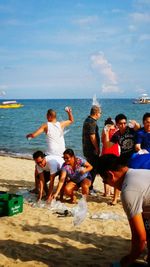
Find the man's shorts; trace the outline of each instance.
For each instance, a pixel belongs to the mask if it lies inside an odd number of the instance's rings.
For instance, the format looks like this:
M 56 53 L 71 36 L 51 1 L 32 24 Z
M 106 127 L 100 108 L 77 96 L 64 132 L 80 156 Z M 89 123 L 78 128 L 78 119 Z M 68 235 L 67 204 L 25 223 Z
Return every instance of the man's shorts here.
M 48 183 L 50 180 L 50 172 L 48 171 L 43 171 L 43 172 L 45 183 Z M 39 178 L 39 173 L 37 176 L 38 180 Z

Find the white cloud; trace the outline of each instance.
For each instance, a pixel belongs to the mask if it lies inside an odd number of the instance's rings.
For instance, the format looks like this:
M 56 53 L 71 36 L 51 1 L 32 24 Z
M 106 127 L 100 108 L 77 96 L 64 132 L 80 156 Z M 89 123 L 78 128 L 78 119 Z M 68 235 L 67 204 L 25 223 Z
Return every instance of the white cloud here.
M 99 20 L 98 16 L 86 16 L 88 17 L 83 17 L 79 19 L 74 20 L 73 23 L 74 23 L 80 26 L 87 26 L 95 23 L 99 21 Z
M 137 29 L 135 25 L 129 25 L 129 29 L 131 32 L 135 32 Z
M 0 85 L 0 90 L 4 90 L 7 89 L 8 86 L 3 84 L 4 85 Z
M 150 14 L 149 13 L 145 13 L 135 12 L 136 13 L 132 13 L 131 16 L 131 18 L 135 21 L 133 22 L 140 23 L 145 23 L 150 22 Z
M 143 34 L 139 37 L 139 41 L 143 42 L 144 41 L 150 40 L 150 34 Z
M 142 6 L 140 5 L 144 6 L 142 5 L 146 5 L 150 6 L 150 1 L 148 0 L 135 0 L 135 3 L 134 3 L 137 8 L 137 5 Z
M 100 52 L 91 56 L 92 66 L 93 68 L 97 69 L 99 73 L 103 76 L 104 80 L 104 82 L 101 88 L 102 88 L 102 92 L 108 93 L 117 92 L 115 93 L 121 92 L 118 86 L 118 82 L 116 73 L 112 70 L 112 66 L 111 65 L 105 57 L 103 52 Z
M 107 60 L 102 52 L 99 53 L 91 56 L 92 66 L 98 70 L 101 74 L 103 74 L 108 81 L 114 84 L 117 84 L 117 77 L 115 73 L 113 71 L 111 65 Z
M 103 83 L 102 86 L 102 92 L 105 93 L 120 93 L 121 91 L 119 87 L 113 84 L 107 84 Z

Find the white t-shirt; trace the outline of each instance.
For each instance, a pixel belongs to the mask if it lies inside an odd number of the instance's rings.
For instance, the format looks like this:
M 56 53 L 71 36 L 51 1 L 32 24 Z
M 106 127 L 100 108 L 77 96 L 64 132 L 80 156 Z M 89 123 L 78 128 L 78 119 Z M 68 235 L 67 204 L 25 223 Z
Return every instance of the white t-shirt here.
M 64 133 L 62 128 L 61 127 L 60 122 L 53 123 L 51 122 L 47 122 L 48 130 L 46 136 L 47 146 L 47 150 L 46 154 L 49 155 L 54 155 L 62 157 L 65 150 L 65 146 Z
M 37 163 L 36 167 L 37 171 L 39 174 L 43 172 L 44 171 L 50 172 L 50 174 L 53 174 L 60 170 L 62 165 L 64 162 L 63 158 L 62 157 L 54 156 L 46 156 L 45 159 L 46 159 L 46 163 L 45 167 L 41 168 Z
M 129 169 L 126 174 L 124 180 L 121 191 L 121 196 L 123 207 L 128 217 L 128 219 L 130 219 L 136 215 L 142 213 L 147 207 L 150 212 L 150 170 L 142 169 Z

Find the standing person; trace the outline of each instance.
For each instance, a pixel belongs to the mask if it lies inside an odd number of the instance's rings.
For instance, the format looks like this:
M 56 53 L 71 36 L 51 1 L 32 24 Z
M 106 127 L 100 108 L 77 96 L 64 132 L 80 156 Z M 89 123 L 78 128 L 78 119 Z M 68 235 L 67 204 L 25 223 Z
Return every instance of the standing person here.
M 93 167 L 92 168 L 91 164 L 81 157 L 77 156 L 75 156 L 74 151 L 71 149 L 66 149 L 64 152 L 64 157 L 65 163 L 62 165 L 60 177 L 56 192 L 53 196 L 53 198 L 56 198 L 60 192 L 63 187 L 64 187 L 64 193 L 71 198 L 71 203 L 76 203 L 76 197 L 73 191 L 77 191 L 81 186 L 82 192 L 82 196 L 83 194 L 86 198 L 89 193 L 89 186 L 90 188 L 92 178 L 90 172 L 91 171 Z M 65 185 L 65 181 L 67 181 L 66 183 Z
M 97 172 L 96 168 L 97 164 L 97 161 L 99 157 L 100 151 L 100 140 L 99 131 L 97 123 L 97 120 L 100 118 L 101 114 L 101 109 L 99 106 L 93 105 L 91 109 L 90 114 L 85 120 L 83 124 L 82 137 L 82 139 L 83 153 L 88 162 L 93 166 L 93 168 L 91 172 L 92 178 L 92 183 L 90 187 L 90 193 L 96 193 L 96 190 L 94 190 L 93 185 Z
M 148 112 L 143 115 L 143 124 L 144 128 L 143 126 L 140 130 L 137 131 L 136 136 L 136 141 L 135 150 L 138 152 L 144 153 L 148 153 L 149 152 L 150 154 L 150 112 L 149 114 Z
M 138 169 L 131 169 L 123 162 L 121 158 L 111 154 L 101 156 L 99 160 L 99 172 L 104 182 L 116 187 L 121 191 L 121 197 L 124 210 L 128 218 L 132 235 L 131 245 L 131 249 L 128 255 L 123 257 L 120 262 L 122 267 L 128 267 L 138 258 L 145 248 L 146 242 L 147 241 L 148 254 L 147 261 L 150 267 L 150 170 Z
M 118 127 L 118 131 L 115 132 L 111 138 L 109 134 L 110 129 L 108 127 L 104 134 L 105 136 L 105 144 L 108 148 L 112 147 L 115 143 L 119 144 L 121 151 L 120 150 L 120 155 L 125 162 L 128 163 L 131 157 L 135 151 L 135 135 L 136 131 L 140 128 L 140 124 L 133 120 L 129 122 L 135 127 L 131 128 L 127 125 L 127 117 L 123 114 L 118 114 L 115 118 L 116 126 Z M 119 191 L 115 190 L 114 195 L 113 204 L 116 204 L 117 202 L 118 196 L 118 192 Z
M 108 128 L 109 130 L 109 139 L 111 139 L 111 138 L 118 129 L 116 126 L 114 121 L 110 118 L 110 117 L 106 119 L 104 124 L 104 128 L 101 135 L 102 147 L 101 155 L 108 154 L 113 154 L 117 156 L 120 156 L 120 147 L 118 143 L 116 143 L 110 147 L 107 147 L 107 144 L 105 145 L 106 140 L 104 139 L 106 138 L 105 131 L 107 131 Z M 119 196 L 119 190 L 115 188 L 114 187 L 113 199 L 111 203 L 111 205 L 116 205 L 118 196 Z M 111 187 L 107 184 L 104 183 L 104 196 L 110 195 L 112 191 L 112 187 Z
M 43 195 L 43 191 L 45 191 L 47 199 L 47 201 L 51 200 L 52 192 L 53 192 L 54 182 L 55 177 L 58 175 L 62 165 L 64 161 L 63 160 L 63 159 L 57 156 L 45 156 L 45 154 L 41 151 L 37 151 L 33 153 L 33 158 L 36 164 L 36 180 L 39 191 L 38 196 L 38 200 L 41 200 Z M 49 181 L 49 189 L 47 185 L 47 184 Z
M 135 151 L 135 132 L 140 128 L 140 124 L 133 120 L 131 122 L 134 127 L 132 128 L 130 128 L 127 124 L 127 117 L 123 114 L 118 114 L 115 118 L 116 125 L 118 128 L 118 129 L 110 139 L 109 134 L 110 129 L 108 128 L 106 132 L 105 130 L 105 143 L 108 148 L 113 146 L 116 143 L 118 143 L 120 147 L 121 151 L 121 157 L 127 162 Z
M 46 135 L 47 149 L 46 154 L 49 155 L 54 155 L 62 157 L 65 149 L 64 130 L 64 128 L 68 126 L 74 122 L 74 118 L 73 117 L 71 108 L 66 108 L 68 109 L 65 109 L 68 115 L 68 120 L 63 121 L 59 122 L 57 120 L 56 111 L 52 110 L 54 109 L 49 109 L 47 112 L 47 122 L 41 125 L 35 132 L 27 134 L 26 137 L 29 138 L 34 138 L 43 133 L 43 131 Z

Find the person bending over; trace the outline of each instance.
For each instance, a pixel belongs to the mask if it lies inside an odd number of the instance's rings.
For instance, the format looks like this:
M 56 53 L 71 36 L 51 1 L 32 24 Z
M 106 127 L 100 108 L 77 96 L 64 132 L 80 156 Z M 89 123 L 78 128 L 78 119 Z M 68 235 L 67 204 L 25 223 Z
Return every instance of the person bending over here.
M 147 260 L 150 267 L 150 170 L 140 169 L 130 169 L 121 158 L 111 154 L 107 155 L 100 156 L 99 163 L 98 167 L 99 169 L 99 173 L 103 179 L 104 182 L 121 190 L 121 198 L 124 210 L 128 218 L 132 235 L 131 245 L 131 249 L 129 253 L 122 258 L 120 262 L 122 267 L 127 267 L 131 264 L 138 258 L 145 248 L 146 242 L 147 242 L 148 253 Z
M 43 191 L 45 191 L 47 199 L 47 201 L 50 201 L 51 199 L 54 185 L 54 181 L 55 177 L 59 174 L 60 169 L 63 163 L 64 162 L 62 158 L 55 156 L 45 156 L 45 154 L 41 151 L 37 151 L 33 154 L 33 158 L 36 164 L 35 169 L 36 170 L 35 175 L 35 182 L 39 191 L 37 200 L 41 200 L 43 195 Z M 47 184 L 49 181 L 49 189 L 47 185 Z

